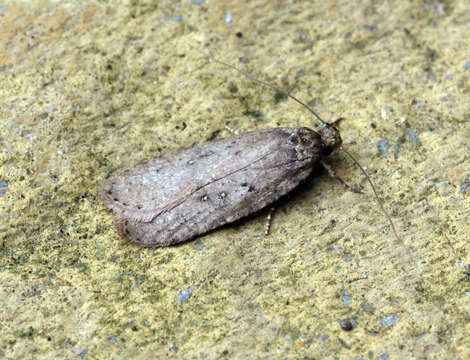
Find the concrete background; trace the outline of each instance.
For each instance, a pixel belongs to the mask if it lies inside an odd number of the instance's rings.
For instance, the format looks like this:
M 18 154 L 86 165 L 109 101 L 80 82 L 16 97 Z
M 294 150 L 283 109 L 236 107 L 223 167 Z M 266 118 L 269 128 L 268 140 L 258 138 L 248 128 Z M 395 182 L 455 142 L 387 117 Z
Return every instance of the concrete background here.
M 4 1 L 0 13 L 0 358 L 11 359 L 382 359 L 467 359 L 470 355 L 470 265 L 468 242 L 470 227 L 470 49 L 470 6 L 468 1 L 423 2 L 385 1 L 99 1 L 37 1 Z M 112 215 L 97 198 L 97 191 L 107 176 L 171 150 L 230 135 L 225 126 L 244 131 L 279 126 L 318 126 L 306 109 L 209 61 L 187 44 L 211 51 L 219 58 L 287 90 L 312 105 L 328 122 L 345 116 L 340 126 L 346 148 L 367 168 L 397 226 L 401 241 L 395 239 L 364 178 L 344 153 L 337 152 L 327 160 L 345 181 L 364 190 L 365 195 L 351 193 L 321 171 L 277 205 L 270 236 L 264 236 L 266 210 L 177 247 L 151 250 L 129 245 L 119 238 L 112 224 Z

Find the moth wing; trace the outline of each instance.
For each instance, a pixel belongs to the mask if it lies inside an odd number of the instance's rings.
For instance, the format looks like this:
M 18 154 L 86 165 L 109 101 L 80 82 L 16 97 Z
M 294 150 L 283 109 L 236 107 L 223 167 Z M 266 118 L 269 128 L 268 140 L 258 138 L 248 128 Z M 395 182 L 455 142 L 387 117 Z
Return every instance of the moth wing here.
M 130 241 L 149 247 L 172 245 L 184 241 L 250 214 L 264 207 L 289 192 L 311 173 L 312 167 L 312 162 L 317 160 L 320 155 L 321 143 L 312 144 L 315 151 L 307 156 L 299 158 L 299 154 L 287 136 L 276 133 L 272 139 L 267 140 L 265 134 L 262 146 L 263 152 L 258 149 L 258 156 L 253 158 L 235 171 L 225 171 L 223 176 L 195 190 L 180 203 L 161 213 L 148 222 L 136 221 L 127 217 L 123 213 L 117 215 L 115 221 L 119 234 Z
M 273 129 L 256 131 L 203 144 L 169 153 L 158 158 L 145 162 L 107 180 L 100 190 L 99 195 L 105 205 L 123 217 L 136 221 L 146 222 L 173 208 L 178 206 L 199 189 L 209 184 L 227 176 L 256 161 L 265 154 L 260 154 L 260 149 L 264 149 L 265 153 L 270 151 L 270 146 L 264 147 L 274 137 L 272 133 L 279 129 Z

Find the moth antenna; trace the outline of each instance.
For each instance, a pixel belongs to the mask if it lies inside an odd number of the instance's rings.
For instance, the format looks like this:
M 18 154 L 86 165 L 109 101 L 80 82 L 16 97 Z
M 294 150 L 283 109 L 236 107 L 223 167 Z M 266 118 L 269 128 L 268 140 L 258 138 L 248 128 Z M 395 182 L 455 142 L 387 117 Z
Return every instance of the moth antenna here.
M 200 49 L 192 46 L 191 44 L 188 44 L 191 48 L 199 52 L 211 60 L 219 64 L 234 70 L 242 75 L 246 78 L 261 85 L 265 86 L 274 90 L 288 97 L 303 106 L 315 116 L 321 123 L 325 125 L 330 125 L 323 120 L 317 112 L 311 107 L 302 101 L 281 88 L 280 88 L 262 80 L 260 80 L 245 72 L 231 64 L 223 62 L 224 61 L 219 60 L 213 55 L 209 52 L 207 53 Z
M 343 146 L 340 146 L 340 149 L 349 156 L 361 171 L 366 178 L 370 185 L 372 189 L 375 196 L 377 202 L 381 210 L 385 216 L 388 220 L 391 226 L 395 236 L 400 243 L 402 243 L 402 241 L 398 234 L 394 224 L 391 217 L 385 208 L 372 181 L 367 173 L 363 168 L 359 162 L 354 158 L 352 154 L 347 151 Z

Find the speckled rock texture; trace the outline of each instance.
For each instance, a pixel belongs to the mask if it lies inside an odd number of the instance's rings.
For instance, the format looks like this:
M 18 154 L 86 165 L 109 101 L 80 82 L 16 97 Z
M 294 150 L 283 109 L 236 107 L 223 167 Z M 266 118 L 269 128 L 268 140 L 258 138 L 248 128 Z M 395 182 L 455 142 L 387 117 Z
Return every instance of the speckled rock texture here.
M 470 102 L 470 8 L 468 1 L 428 2 L 380 1 L 122 1 L 36 1 L 3 1 L 0 16 L 0 359 L 470 359 Z M 298 189 L 277 204 L 270 235 L 263 236 L 267 210 L 176 247 L 149 250 L 121 241 L 113 226 L 112 215 L 96 196 L 105 179 L 138 163 L 179 148 L 230 135 L 227 126 L 240 132 L 280 126 L 319 126 L 311 114 L 297 104 L 203 57 L 188 45 L 199 47 L 259 78 L 283 88 L 312 105 L 328 122 L 344 116 L 340 128 L 345 146 L 369 172 L 396 224 L 401 240 L 396 240 L 359 169 L 340 151 L 329 157 L 329 163 L 348 184 L 362 188 L 364 195 L 350 192 L 320 169 Z

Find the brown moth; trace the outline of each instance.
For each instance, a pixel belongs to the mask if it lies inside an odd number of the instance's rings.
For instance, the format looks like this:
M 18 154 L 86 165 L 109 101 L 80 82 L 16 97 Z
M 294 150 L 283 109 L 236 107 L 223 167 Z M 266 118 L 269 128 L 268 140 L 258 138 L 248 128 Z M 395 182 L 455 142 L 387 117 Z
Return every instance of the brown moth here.
M 339 133 L 334 127 L 325 126 L 318 132 L 303 127 L 291 128 L 277 128 L 250 132 L 167 154 L 139 165 L 107 180 L 100 191 L 100 197 L 107 207 L 116 212 L 115 222 L 119 234 L 130 241 L 147 247 L 172 245 L 184 241 L 250 214 L 267 206 L 292 190 L 312 172 L 313 165 L 326 153 L 330 153 L 342 143 Z
M 319 162 L 338 148 L 344 149 L 338 129 L 332 124 L 325 123 L 310 107 L 291 95 L 265 82 L 258 80 L 230 65 L 219 61 L 209 55 L 212 60 L 241 72 L 246 77 L 263 85 L 276 89 L 307 108 L 323 123 L 320 129 L 315 131 L 305 127 L 289 128 L 285 127 L 254 131 L 176 151 L 145 162 L 107 180 L 98 193 L 105 205 L 116 213 L 115 222 L 117 230 L 121 237 L 145 247 L 158 247 L 172 245 L 183 242 L 264 208 L 292 190 L 311 173 L 315 163 Z M 379 201 L 381 207 L 396 232 L 392 222 Z

